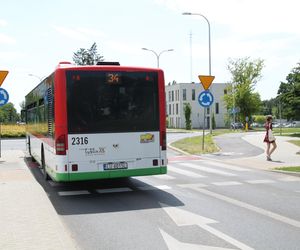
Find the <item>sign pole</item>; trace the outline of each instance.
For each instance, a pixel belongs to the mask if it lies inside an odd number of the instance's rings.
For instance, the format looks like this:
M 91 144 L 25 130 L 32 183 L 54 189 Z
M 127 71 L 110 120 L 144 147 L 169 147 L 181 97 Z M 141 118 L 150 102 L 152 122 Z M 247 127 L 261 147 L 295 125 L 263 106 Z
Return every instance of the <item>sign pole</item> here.
M 203 129 L 202 144 L 202 151 L 204 151 L 204 146 L 205 132 L 205 118 L 206 120 L 205 111 L 205 107 L 203 107 L 204 111 L 204 116 L 203 125 Z
M 2 123 L 0 123 L 0 159 L 2 155 L 1 156 L 2 146 L 1 148 L 2 140 L 2 134 L 1 136 L 2 132 Z
M 210 91 L 208 90 L 204 90 L 206 91 L 201 92 L 198 97 L 198 101 L 201 107 L 202 106 L 204 108 L 203 117 L 203 128 L 202 145 L 202 149 L 204 152 L 204 146 L 205 128 L 206 113 L 205 109 L 210 107 L 214 100 L 214 98 Z

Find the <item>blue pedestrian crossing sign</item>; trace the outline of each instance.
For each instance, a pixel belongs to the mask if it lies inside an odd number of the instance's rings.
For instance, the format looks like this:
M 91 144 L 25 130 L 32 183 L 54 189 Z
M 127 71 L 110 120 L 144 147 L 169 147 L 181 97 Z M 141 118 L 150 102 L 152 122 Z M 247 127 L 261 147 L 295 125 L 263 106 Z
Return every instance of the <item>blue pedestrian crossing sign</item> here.
M 5 89 L 1 88 L 0 89 L 0 106 L 1 106 L 5 105 L 8 101 L 9 99 L 9 95 L 7 91 Z
M 211 106 L 214 100 L 214 98 L 210 91 L 203 91 L 199 94 L 198 99 L 199 104 L 203 107 L 207 107 Z

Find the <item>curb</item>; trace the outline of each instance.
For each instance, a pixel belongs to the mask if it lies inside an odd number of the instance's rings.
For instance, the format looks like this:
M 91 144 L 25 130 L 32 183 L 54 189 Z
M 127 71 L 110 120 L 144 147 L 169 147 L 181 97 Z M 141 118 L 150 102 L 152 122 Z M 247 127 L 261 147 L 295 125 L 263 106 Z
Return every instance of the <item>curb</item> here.
M 172 146 L 169 144 L 167 144 L 167 147 L 182 154 L 190 156 L 191 155 L 193 155 L 189 153 L 184 151 Z
M 295 176 L 300 178 L 300 172 L 286 171 L 282 170 L 270 169 L 269 171 L 280 173 L 290 175 Z

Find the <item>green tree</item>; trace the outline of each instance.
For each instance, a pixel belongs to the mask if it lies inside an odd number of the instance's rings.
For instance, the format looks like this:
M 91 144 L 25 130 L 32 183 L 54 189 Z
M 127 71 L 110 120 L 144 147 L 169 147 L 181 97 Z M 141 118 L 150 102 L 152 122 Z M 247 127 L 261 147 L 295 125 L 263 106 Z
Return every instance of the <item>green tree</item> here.
M 278 92 L 277 100 L 282 106 L 282 116 L 288 119 L 289 120 L 300 120 L 300 63 L 298 63 L 298 65 L 290 72 L 286 78 L 286 82 L 281 82 Z
M 232 78 L 227 88 L 227 94 L 223 97 L 229 111 L 234 108 L 238 108 L 239 112 L 237 115 L 238 120 L 244 122 L 246 117 L 250 117 L 255 113 L 259 111 L 261 104 L 260 96 L 258 92 L 254 92 L 255 85 L 261 78 L 261 72 L 264 66 L 264 61 L 260 59 L 251 60 L 248 56 L 247 58 L 235 59 L 237 60 L 230 59 L 227 68 L 231 74 Z
M 7 123 L 14 123 L 19 120 L 19 115 L 18 115 L 13 103 L 10 103 L 10 102 L 0 107 L 0 122 Z
M 96 63 L 104 60 L 103 56 L 99 55 L 97 49 L 97 44 L 94 42 L 91 48 L 87 49 L 81 48 L 76 52 L 74 52 L 73 56 L 73 60 L 75 64 L 80 65 L 93 65 L 98 64 Z
M 185 103 L 184 106 L 184 110 L 185 120 L 186 130 L 191 130 L 191 109 L 192 111 L 190 103 Z

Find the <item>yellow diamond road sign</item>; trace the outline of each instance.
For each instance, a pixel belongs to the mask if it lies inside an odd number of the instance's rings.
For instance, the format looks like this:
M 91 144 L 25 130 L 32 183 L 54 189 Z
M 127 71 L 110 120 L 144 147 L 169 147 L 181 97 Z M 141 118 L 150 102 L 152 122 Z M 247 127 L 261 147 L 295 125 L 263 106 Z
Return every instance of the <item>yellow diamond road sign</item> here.
M 6 77 L 8 73 L 8 71 L 1 71 L 0 69 L 0 86 L 1 86 Z
M 205 90 L 209 89 L 209 88 L 213 81 L 215 77 L 216 76 L 200 75 L 198 77 L 203 86 L 203 87 Z

